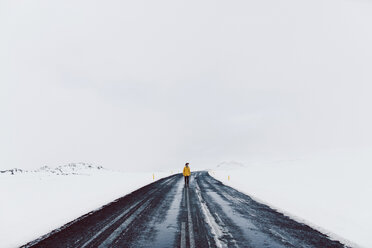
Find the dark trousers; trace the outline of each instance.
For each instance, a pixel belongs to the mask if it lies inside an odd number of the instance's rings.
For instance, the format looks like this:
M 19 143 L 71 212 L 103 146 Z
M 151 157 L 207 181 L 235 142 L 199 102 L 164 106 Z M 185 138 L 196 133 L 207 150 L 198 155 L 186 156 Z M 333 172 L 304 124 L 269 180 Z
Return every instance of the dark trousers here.
M 185 180 L 185 184 L 188 185 L 189 183 L 189 176 L 184 176 Z

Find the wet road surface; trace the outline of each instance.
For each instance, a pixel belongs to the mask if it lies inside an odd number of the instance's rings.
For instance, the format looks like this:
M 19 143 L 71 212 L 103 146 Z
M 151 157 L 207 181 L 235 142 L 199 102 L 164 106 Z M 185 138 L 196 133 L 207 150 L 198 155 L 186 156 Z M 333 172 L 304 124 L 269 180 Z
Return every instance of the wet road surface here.
M 184 186 L 183 178 L 181 174 L 168 177 L 148 185 L 97 210 L 89 213 L 38 239 L 25 245 L 24 247 L 74 247 L 78 248 L 91 247 L 182 247 L 259 247 L 276 248 L 289 247 L 314 247 L 318 248 L 333 247 L 345 247 L 340 242 L 331 240 L 325 235 L 304 224 L 298 223 L 268 207 L 253 200 L 248 196 L 220 183 L 205 172 L 196 172 L 191 174 L 189 187 Z

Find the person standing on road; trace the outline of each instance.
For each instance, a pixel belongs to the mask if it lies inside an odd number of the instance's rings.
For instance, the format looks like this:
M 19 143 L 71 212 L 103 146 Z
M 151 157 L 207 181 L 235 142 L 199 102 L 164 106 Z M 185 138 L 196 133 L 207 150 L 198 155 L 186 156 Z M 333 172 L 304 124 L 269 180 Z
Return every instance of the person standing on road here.
M 189 177 L 191 173 L 190 170 L 189 163 L 186 163 L 184 168 L 183 171 L 183 175 L 185 179 L 185 185 L 188 186 L 189 184 Z

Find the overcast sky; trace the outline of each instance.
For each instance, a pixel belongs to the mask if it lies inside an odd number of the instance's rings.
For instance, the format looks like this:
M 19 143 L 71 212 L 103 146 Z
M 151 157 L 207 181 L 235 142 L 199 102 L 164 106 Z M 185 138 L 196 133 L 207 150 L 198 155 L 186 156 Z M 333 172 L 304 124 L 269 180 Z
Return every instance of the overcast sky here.
M 55 166 L 71 162 L 89 162 L 109 168 L 128 170 L 166 169 L 180 167 L 187 161 L 197 167 L 209 167 L 224 161 L 235 160 L 246 164 L 273 159 L 294 159 L 330 151 L 347 152 L 372 148 L 371 90 L 372 84 L 372 2 L 365 0 L 297 0 L 169 1 L 116 1 L 76 0 L 54 1 L 44 0 L 22 1 L 0 0 L 0 169 L 15 167 L 30 169 L 46 165 Z

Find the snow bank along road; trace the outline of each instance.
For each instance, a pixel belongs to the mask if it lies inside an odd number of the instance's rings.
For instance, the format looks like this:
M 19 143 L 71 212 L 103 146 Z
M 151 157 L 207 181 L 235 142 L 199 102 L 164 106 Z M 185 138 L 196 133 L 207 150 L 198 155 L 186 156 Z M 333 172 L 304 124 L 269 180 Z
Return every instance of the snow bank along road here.
M 174 175 L 150 184 L 95 211 L 87 214 L 72 222 L 32 242 L 28 243 L 24 247 L 123 247 L 249 247 L 314 247 L 318 248 L 329 247 L 345 247 L 340 242 L 331 240 L 325 235 L 304 224 L 296 222 L 266 206 L 254 201 L 250 197 L 231 188 L 210 177 L 207 172 L 196 172 L 191 175 L 190 186 L 185 189 L 182 174 Z

